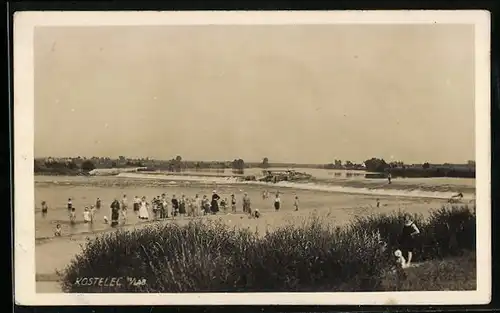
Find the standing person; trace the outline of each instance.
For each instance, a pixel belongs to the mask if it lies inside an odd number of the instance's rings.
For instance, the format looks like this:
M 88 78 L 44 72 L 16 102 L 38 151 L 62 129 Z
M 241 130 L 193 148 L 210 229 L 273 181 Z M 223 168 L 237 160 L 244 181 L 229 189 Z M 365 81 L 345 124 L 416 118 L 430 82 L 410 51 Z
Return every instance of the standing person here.
M 138 215 L 139 215 L 139 219 L 146 220 L 150 219 L 149 218 L 149 214 L 148 209 L 149 205 L 146 200 L 146 198 L 147 197 L 143 196 L 140 203 Z
M 45 218 L 48 212 L 48 207 L 45 201 L 42 201 L 41 206 L 42 217 L 44 217 Z
M 164 204 L 165 200 L 165 194 L 162 194 L 162 195 L 158 197 L 157 204 L 158 205 L 159 217 L 160 219 L 164 219 L 165 217 L 165 208 Z
M 121 211 L 120 211 L 123 222 L 125 224 L 127 219 L 128 201 L 127 196 L 128 195 L 124 194 L 121 201 Z
M 216 214 L 219 210 L 219 206 L 218 201 L 220 200 L 220 196 L 216 193 L 216 190 L 213 190 L 212 197 L 211 206 L 211 210 L 212 214 Z
M 68 212 L 71 212 L 73 207 L 72 199 L 70 198 L 69 197 L 67 204 L 67 208 Z
M 97 210 L 100 210 L 101 208 L 101 199 L 99 198 L 97 198 L 96 203 L 95 205 Z
M 199 215 L 201 208 L 201 199 L 200 199 L 198 194 L 196 194 L 193 200 L 193 216 L 195 217 Z
M 172 216 L 174 217 L 178 215 L 179 211 L 179 202 L 175 195 L 173 195 L 171 200 L 172 206 Z
M 203 198 L 202 202 L 203 204 L 203 211 L 204 213 L 202 214 L 206 215 L 210 214 L 210 201 L 208 199 L 207 195 L 204 195 Z
M 192 217 L 194 216 L 194 203 L 192 198 L 188 197 L 186 198 L 187 216 Z
M 133 209 L 135 214 L 138 215 L 141 201 L 138 196 L 135 196 L 134 199 Z
M 243 201 L 243 212 L 246 213 L 251 214 L 251 205 L 250 196 L 249 198 L 248 193 L 245 192 L 244 194 Z
M 185 216 L 186 214 L 186 202 L 185 195 L 182 195 L 180 200 L 179 203 L 179 213 L 181 216 Z
M 166 193 L 162 194 L 162 200 L 163 214 L 163 218 L 167 218 L 169 217 L 168 210 L 168 201 Z
M 392 175 L 389 171 L 387 178 L 388 178 L 388 184 L 391 184 L 392 179 Z
M 406 266 L 410 266 L 412 260 L 413 254 L 415 247 L 415 238 L 420 232 L 416 225 L 411 219 L 409 215 L 405 215 L 405 219 L 403 229 L 401 235 L 400 241 L 401 249 L 403 253 L 407 253 Z
M 220 205 L 224 213 L 227 213 L 227 198 L 223 198 L 225 199 L 221 200 L 221 204 Z
M 277 192 L 275 197 L 274 204 L 275 211 L 279 211 L 281 204 L 281 198 L 280 200 L 279 192 Z
M 159 219 L 160 215 L 159 198 L 160 197 L 154 197 L 151 203 L 152 207 L 152 209 L 154 217 L 155 220 Z
M 231 208 L 233 213 L 236 213 L 236 199 L 234 194 L 231 194 Z
M 110 206 L 111 210 L 111 225 L 112 227 L 116 227 L 117 226 L 119 222 L 120 210 L 120 202 L 115 198 L 113 202 L 112 202 Z
M 164 219 L 166 214 L 165 215 L 165 210 L 166 194 L 164 193 L 162 193 L 159 200 L 160 214 L 160 218 L 163 219 Z
M 84 223 L 89 223 L 91 222 L 91 218 L 90 211 L 88 207 L 85 207 L 83 214 Z
M 295 211 L 298 211 L 299 209 L 299 199 L 297 195 L 295 197 L 294 203 Z
M 379 208 L 380 206 L 380 199 L 377 198 L 376 201 L 376 207 Z
M 76 210 L 74 206 L 73 205 L 72 200 L 73 199 L 69 198 L 67 203 L 68 217 L 69 215 L 70 224 L 75 224 L 76 220 Z
M 72 205 L 70 211 L 69 209 L 69 214 L 70 224 L 74 225 L 76 222 L 76 208 L 73 206 Z
M 93 223 L 95 219 L 95 214 L 96 210 L 95 205 L 91 205 L 90 212 L 91 223 Z

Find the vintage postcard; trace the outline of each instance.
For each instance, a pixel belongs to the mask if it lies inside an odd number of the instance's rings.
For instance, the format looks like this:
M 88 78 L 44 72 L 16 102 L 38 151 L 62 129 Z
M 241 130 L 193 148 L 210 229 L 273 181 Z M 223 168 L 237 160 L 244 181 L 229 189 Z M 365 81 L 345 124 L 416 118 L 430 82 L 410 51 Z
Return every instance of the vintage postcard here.
M 24 12 L 14 15 L 14 67 L 15 303 L 27 305 L 242 305 L 485 304 L 491 298 L 490 177 L 490 18 L 487 11 L 415 11 L 255 12 Z

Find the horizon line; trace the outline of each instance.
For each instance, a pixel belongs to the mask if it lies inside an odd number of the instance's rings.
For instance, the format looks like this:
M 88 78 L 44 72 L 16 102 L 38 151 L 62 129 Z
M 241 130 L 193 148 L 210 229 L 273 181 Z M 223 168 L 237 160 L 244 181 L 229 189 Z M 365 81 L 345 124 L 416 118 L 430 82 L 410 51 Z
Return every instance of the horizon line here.
M 328 162 L 319 163 L 295 162 L 287 162 L 273 161 L 275 162 L 269 160 L 269 164 L 299 165 L 317 165 L 334 164 L 334 160 L 341 160 L 343 165 L 347 161 L 351 162 L 355 165 L 362 165 L 366 160 L 370 160 L 372 158 L 368 158 L 365 160 L 360 162 L 347 159 L 343 160 L 334 158 L 334 159 Z M 39 159 L 46 159 L 50 158 L 55 159 L 75 159 L 82 158 L 80 159 L 104 158 L 108 158 L 112 160 L 119 160 L 119 156 L 90 156 L 92 157 L 84 156 L 42 156 L 38 157 L 34 157 L 34 160 Z M 383 160 L 387 163 L 397 162 L 401 162 L 404 164 L 422 164 L 426 163 L 433 164 L 462 164 L 466 165 L 470 162 L 477 162 L 474 160 L 464 160 L 463 163 L 444 162 L 442 163 L 439 162 L 435 163 L 430 161 L 406 163 L 406 162 L 402 160 L 392 161 L 385 160 L 385 158 L 379 157 L 371 157 Z M 169 158 L 138 157 L 132 157 L 122 156 L 126 159 L 135 160 L 163 161 L 170 161 L 175 159 L 175 157 Z M 223 163 L 230 162 L 241 158 L 235 158 L 231 160 L 198 160 L 182 159 L 182 162 L 219 162 Z M 250 160 L 248 161 L 242 160 L 246 163 L 263 163 L 264 156 L 261 160 L 257 161 Z

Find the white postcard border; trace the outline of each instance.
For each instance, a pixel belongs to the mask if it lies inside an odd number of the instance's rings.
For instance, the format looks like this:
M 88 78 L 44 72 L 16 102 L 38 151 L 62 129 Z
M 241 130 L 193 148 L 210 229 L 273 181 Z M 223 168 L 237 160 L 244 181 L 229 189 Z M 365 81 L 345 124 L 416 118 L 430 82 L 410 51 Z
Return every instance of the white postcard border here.
M 14 17 L 13 41 L 14 81 L 14 225 L 15 303 L 23 305 L 320 305 L 408 305 L 485 304 L 491 301 L 491 214 L 490 103 L 490 16 L 488 11 L 275 11 L 260 12 L 252 11 L 158 12 L 69 12 L 17 12 Z M 477 214 L 477 291 L 334 293 L 210 293 L 156 294 L 36 294 L 35 277 L 34 186 L 33 160 L 34 156 L 34 28 L 40 26 L 95 26 L 198 25 L 258 25 L 312 24 L 475 24 L 475 64 L 476 190 Z

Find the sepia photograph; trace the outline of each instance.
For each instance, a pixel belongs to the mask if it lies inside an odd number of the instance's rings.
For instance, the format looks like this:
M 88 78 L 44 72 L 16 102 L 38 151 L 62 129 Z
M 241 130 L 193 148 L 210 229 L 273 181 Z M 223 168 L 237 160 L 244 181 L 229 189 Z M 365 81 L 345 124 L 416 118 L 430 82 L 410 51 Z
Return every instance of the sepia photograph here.
M 484 304 L 491 300 L 489 14 L 479 11 L 300 12 L 22 12 L 14 17 L 14 186 L 16 303 L 44 305 L 107 304 Z

